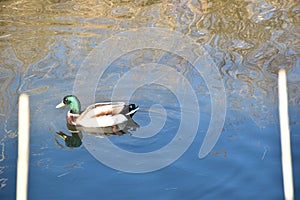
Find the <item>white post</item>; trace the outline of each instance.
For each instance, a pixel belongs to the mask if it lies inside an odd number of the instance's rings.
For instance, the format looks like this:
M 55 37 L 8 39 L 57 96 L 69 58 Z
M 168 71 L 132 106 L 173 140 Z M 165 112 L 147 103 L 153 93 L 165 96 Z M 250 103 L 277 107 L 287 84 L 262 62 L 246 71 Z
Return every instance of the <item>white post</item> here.
M 287 88 L 286 71 L 285 69 L 281 69 L 279 70 L 278 79 L 278 83 L 279 105 L 279 114 L 280 122 L 281 142 L 282 164 L 283 179 L 284 191 L 285 199 L 288 200 L 293 200 L 294 198 L 293 180 L 292 163 L 291 151 L 290 138 L 289 122 L 288 109 L 288 95 Z
M 29 137 L 30 139 L 29 130 L 30 119 L 29 106 L 29 99 L 28 95 L 24 94 L 21 94 L 19 98 L 19 102 L 18 123 L 18 151 L 17 172 L 17 186 L 16 199 L 19 200 L 27 200 L 28 179 L 28 175 L 29 153 Z

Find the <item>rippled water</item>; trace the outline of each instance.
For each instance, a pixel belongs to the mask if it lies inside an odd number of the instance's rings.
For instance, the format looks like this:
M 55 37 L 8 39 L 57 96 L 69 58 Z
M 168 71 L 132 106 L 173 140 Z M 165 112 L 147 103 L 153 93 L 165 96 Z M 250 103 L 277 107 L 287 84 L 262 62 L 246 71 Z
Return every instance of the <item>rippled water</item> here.
M 15 188 L 17 148 L 17 97 L 22 92 L 29 93 L 31 102 L 31 143 L 29 185 L 29 199 L 100 199 L 142 199 L 283 199 L 277 102 L 277 70 L 286 67 L 288 74 L 291 133 L 294 166 L 295 194 L 298 199 L 300 189 L 299 152 L 297 148 L 300 144 L 299 125 L 300 79 L 299 56 L 299 4 L 295 1 L 239 1 L 235 0 L 221 1 L 146 1 L 75 1 L 69 0 L 27 1 L 23 0 L 17 1 L 6 0 L 0 2 L 0 58 L 0 137 L 0 199 L 15 199 Z M 97 101 L 110 100 L 115 84 L 125 73 L 134 67 L 153 62 L 168 65 L 181 72 L 188 78 L 196 94 L 201 113 L 199 123 L 199 128 L 192 145 L 188 149 L 176 162 L 161 170 L 143 174 L 131 174 L 111 169 L 95 159 L 83 145 L 78 148 L 66 148 L 62 140 L 55 141 L 55 132 L 61 131 L 69 134 L 64 122 L 66 110 L 54 110 L 55 105 L 60 102 L 63 96 L 72 92 L 77 72 L 88 55 L 102 42 L 123 31 L 137 30 L 142 27 L 158 27 L 178 32 L 190 38 L 204 48 L 214 61 L 223 79 L 226 93 L 226 119 L 220 139 L 209 155 L 202 160 L 198 159 L 198 153 L 209 125 L 211 114 L 210 94 L 204 80 L 184 58 L 177 54 L 159 49 L 146 48 L 130 52 L 112 61 L 98 83 L 95 97 Z M 110 137 L 113 143 L 126 150 L 139 153 L 153 151 L 169 143 L 175 135 L 180 121 L 180 103 L 174 94 L 160 85 L 150 84 L 137 89 L 131 99 L 142 107 L 133 119 L 143 127 L 151 122 L 147 112 L 152 105 L 159 104 L 164 106 L 168 116 L 161 132 L 154 137 L 143 139 L 133 137 L 129 135 Z M 173 79 L 174 85 L 179 80 Z

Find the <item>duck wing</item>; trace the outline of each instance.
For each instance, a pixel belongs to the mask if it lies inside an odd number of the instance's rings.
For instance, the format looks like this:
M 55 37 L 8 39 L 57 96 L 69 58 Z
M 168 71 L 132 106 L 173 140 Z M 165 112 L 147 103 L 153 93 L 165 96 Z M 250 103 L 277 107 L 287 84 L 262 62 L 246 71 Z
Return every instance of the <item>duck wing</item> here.
M 132 116 L 133 114 L 130 105 L 127 105 L 123 102 L 108 102 L 106 103 L 100 103 L 94 104 L 90 106 L 83 112 L 81 114 L 77 119 L 76 122 L 79 125 L 89 127 L 103 127 L 112 126 L 118 124 L 123 123 L 127 121 L 127 117 Z M 136 108 L 135 113 L 138 107 L 134 107 Z
M 90 106 L 83 112 L 81 114 L 79 118 L 77 119 L 88 118 L 92 118 L 99 117 L 107 115 L 115 115 L 121 113 L 122 111 L 125 107 L 125 103 L 123 102 L 108 102 L 106 103 L 97 103 Z

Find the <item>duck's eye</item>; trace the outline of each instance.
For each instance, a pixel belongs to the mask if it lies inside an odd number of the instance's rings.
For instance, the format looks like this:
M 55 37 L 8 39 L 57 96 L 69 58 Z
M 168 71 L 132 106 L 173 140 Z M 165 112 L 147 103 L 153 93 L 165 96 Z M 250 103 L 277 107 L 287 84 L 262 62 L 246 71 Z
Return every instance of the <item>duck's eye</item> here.
M 68 99 L 66 97 L 63 99 L 63 103 L 67 105 L 68 103 Z

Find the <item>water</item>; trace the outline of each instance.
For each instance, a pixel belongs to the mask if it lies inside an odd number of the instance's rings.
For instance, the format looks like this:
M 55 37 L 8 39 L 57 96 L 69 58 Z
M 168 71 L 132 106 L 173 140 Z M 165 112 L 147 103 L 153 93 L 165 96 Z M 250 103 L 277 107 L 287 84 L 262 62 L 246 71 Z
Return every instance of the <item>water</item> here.
M 126 199 L 283 199 L 283 193 L 277 102 L 277 72 L 279 68 L 286 68 L 288 73 L 289 103 L 295 188 L 295 196 L 298 200 L 300 188 L 299 153 L 296 148 L 300 145 L 299 126 L 299 83 L 300 79 L 299 58 L 299 4 L 295 1 L 173 1 L 19 1 L 6 0 L 0 3 L 0 19 L 1 23 L 0 40 L 1 49 L 0 70 L 0 124 L 1 128 L 0 183 L 0 199 L 15 199 L 15 189 L 17 148 L 17 97 L 22 92 L 29 93 L 31 102 L 31 144 L 29 182 L 29 199 Z M 56 110 L 55 106 L 63 97 L 73 91 L 75 82 L 80 80 L 80 69 L 104 62 L 103 57 L 92 57 L 94 51 L 105 58 L 116 57 L 108 60 L 108 66 L 97 80 L 86 87 L 85 94 L 81 99 L 84 107 L 93 101 L 93 94 L 96 101 L 110 101 L 116 85 L 120 88 L 116 98 L 125 99 L 137 80 L 149 80 L 159 73 L 163 75 L 156 79 L 162 83 L 170 83 L 169 88 L 165 85 L 155 82 L 141 86 L 132 93 L 130 101 L 139 104 L 141 110 L 133 117 L 136 122 L 147 131 L 108 137 L 111 142 L 125 151 L 136 153 L 140 155 L 160 149 L 172 142 L 179 128 L 182 110 L 179 96 L 190 97 L 186 90 L 181 90 L 178 83 L 181 79 L 168 77 L 173 71 L 187 79 L 195 95 L 200 112 L 199 119 L 182 121 L 186 130 L 191 130 L 196 124 L 197 132 L 187 131 L 183 136 L 193 138 L 192 143 L 178 159 L 162 169 L 147 173 L 127 173 L 121 170 L 129 163 L 119 163 L 119 170 L 106 166 L 92 155 L 92 151 L 105 151 L 104 146 L 93 146 L 92 141 L 102 142 L 107 140 L 83 134 L 83 145 L 76 148 L 66 147 L 63 141 L 55 133 L 61 131 L 71 136 L 65 124 L 66 109 Z M 198 154 L 209 126 L 212 113 L 211 89 L 206 80 L 216 80 L 214 76 L 201 76 L 193 64 L 186 59 L 204 50 L 210 55 L 221 76 L 226 91 L 226 118 L 219 140 L 210 153 L 203 159 L 199 159 Z M 143 27 L 153 27 L 177 32 L 201 46 L 201 51 L 197 45 L 193 45 L 193 50 L 188 43 L 181 49 L 148 48 L 154 44 L 163 44 L 168 38 L 151 38 L 152 34 L 144 39 L 148 47 L 126 52 L 116 56 L 121 51 L 139 42 L 130 40 L 126 47 L 120 35 L 125 31 L 134 32 Z M 183 110 L 190 116 L 197 116 L 196 108 L 187 106 Z M 165 163 L 169 157 L 162 153 L 155 162 Z M 109 158 L 115 163 L 119 155 L 108 152 Z M 99 46 L 103 47 L 110 41 L 116 42 L 99 52 Z M 140 158 L 138 163 L 142 166 L 147 164 L 147 159 Z M 209 63 L 203 70 L 214 68 L 213 63 Z M 134 70 L 143 70 L 147 73 L 133 74 Z M 157 133 L 151 137 L 138 138 L 146 134 Z M 125 85 L 118 82 L 127 76 L 133 79 L 125 79 Z M 158 116 L 157 121 L 151 123 L 151 116 Z M 90 70 L 89 80 L 92 80 L 94 71 Z M 159 68 L 155 65 L 147 66 L 150 62 L 159 64 Z M 172 45 L 178 45 L 181 41 L 175 41 Z M 82 81 L 81 86 L 90 82 Z M 94 86 L 96 91 L 90 92 Z

